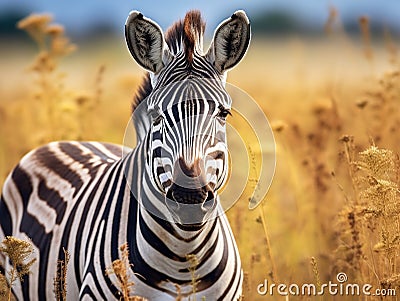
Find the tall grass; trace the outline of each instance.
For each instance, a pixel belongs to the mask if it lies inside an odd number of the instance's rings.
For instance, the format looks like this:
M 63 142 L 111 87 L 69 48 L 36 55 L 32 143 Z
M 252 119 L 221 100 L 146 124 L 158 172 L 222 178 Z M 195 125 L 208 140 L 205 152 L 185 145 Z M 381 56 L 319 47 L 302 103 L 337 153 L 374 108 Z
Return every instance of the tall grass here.
M 355 154 L 354 139 L 348 139 L 344 141 L 346 149 L 353 153 L 348 158 L 350 176 L 354 184 L 352 194 L 346 197 L 347 201 L 340 215 L 338 231 L 339 245 L 336 251 L 338 268 L 343 271 L 348 271 L 354 278 L 361 282 L 373 284 L 377 287 L 381 287 L 386 289 L 399 287 L 400 274 L 398 257 L 400 244 L 400 204 L 398 184 L 400 168 L 398 160 L 392 151 L 372 146 L 361 152 Z

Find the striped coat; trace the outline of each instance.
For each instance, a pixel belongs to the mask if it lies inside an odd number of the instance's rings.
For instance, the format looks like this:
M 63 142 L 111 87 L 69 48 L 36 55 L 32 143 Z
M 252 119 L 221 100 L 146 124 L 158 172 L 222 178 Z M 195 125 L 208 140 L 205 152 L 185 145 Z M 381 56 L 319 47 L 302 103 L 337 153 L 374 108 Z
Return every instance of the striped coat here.
M 64 258 L 64 249 L 68 250 L 71 256 L 67 276 L 67 300 L 108 300 L 121 298 L 116 276 L 104 273 L 114 260 L 121 257 L 118 247 L 126 242 L 129 248 L 129 279 L 134 282 L 133 294 L 152 300 L 174 300 L 179 296 L 186 300 L 193 296 L 191 264 L 187 254 L 194 254 L 198 262 L 195 273 L 197 277 L 196 297 L 208 300 L 237 300 L 241 296 L 242 274 L 239 254 L 228 222 L 220 205 L 217 192 L 226 179 L 227 169 L 224 127 L 231 100 L 223 87 L 227 71 L 239 62 L 247 49 L 250 38 L 249 22 L 244 12 L 238 11 L 217 28 L 212 45 L 207 53 L 202 53 L 202 37 L 204 26 L 198 12 L 189 12 L 183 21 L 176 23 L 167 33 L 165 38 L 158 25 L 137 12 L 132 12 L 127 20 L 126 31 L 128 48 L 136 61 L 149 72 L 135 99 L 133 117 L 138 139 L 138 146 L 132 150 L 111 144 L 95 142 L 54 142 L 32 151 L 23 158 L 9 175 L 2 190 L 0 205 L 0 240 L 9 235 L 31 240 L 37 259 L 29 275 L 12 288 L 18 300 L 54 300 L 53 286 L 57 261 Z M 0 254 L 0 270 L 3 274 L 10 266 L 4 254 Z M 185 175 L 194 186 L 186 186 L 180 182 Z M 184 84 L 183 92 L 177 87 L 190 77 L 191 85 Z M 190 95 L 191 99 L 179 97 L 183 93 Z M 159 115 L 154 114 L 154 108 L 159 108 Z M 179 121 L 188 119 L 184 127 Z

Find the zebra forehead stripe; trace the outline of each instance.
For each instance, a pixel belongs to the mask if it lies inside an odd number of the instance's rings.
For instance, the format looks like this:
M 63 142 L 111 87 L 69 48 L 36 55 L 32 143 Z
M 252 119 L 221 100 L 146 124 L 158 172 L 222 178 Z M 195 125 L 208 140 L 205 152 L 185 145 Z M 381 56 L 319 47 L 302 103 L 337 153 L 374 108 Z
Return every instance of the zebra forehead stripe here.
M 186 79 L 189 74 L 196 77 L 203 78 L 211 78 L 220 81 L 218 72 L 216 72 L 212 65 L 208 62 L 206 58 L 202 57 L 203 39 L 205 28 L 205 23 L 202 19 L 199 11 L 191 11 L 186 15 L 184 19 L 177 22 L 167 30 L 165 36 L 166 44 L 175 57 L 168 69 L 172 72 L 164 72 L 159 78 L 159 83 L 154 89 L 167 86 L 173 83 Z M 132 105 L 132 111 L 135 111 L 139 104 L 147 98 L 153 91 L 150 76 L 146 74 L 139 89 L 134 98 Z

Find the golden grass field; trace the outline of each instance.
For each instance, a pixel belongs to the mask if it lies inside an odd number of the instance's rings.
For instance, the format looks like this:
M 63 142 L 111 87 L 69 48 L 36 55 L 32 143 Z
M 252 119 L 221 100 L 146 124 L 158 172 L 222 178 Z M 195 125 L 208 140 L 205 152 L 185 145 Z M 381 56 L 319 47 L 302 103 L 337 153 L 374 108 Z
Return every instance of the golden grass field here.
M 321 39 L 298 36 L 269 39 L 256 36 L 245 59 L 228 77 L 229 82 L 241 88 L 254 98 L 263 109 L 273 128 L 276 142 L 276 173 L 270 191 L 261 205 L 253 211 L 247 209 L 252 187 L 247 187 L 240 199 L 228 214 L 239 248 L 246 277 L 243 300 L 354 300 L 355 297 L 335 296 L 260 296 L 257 292 L 257 285 L 267 279 L 271 283 L 297 284 L 312 283 L 319 287 L 330 280 L 335 282 L 338 272 L 345 272 L 349 278 L 348 283 L 370 283 L 375 288 L 400 288 L 399 248 L 400 244 L 399 196 L 400 172 L 399 148 L 400 134 L 400 63 L 395 44 L 388 36 L 371 42 L 368 35 L 368 19 L 360 21 L 364 34 L 360 39 L 349 36 L 338 26 L 332 26 Z M 47 42 L 40 45 L 40 51 L 17 44 L 5 44 L 0 49 L 0 184 L 23 155 L 35 147 L 53 140 L 77 139 L 107 141 L 121 144 L 130 113 L 130 103 L 143 72 L 130 57 L 122 37 L 79 47 L 73 52 L 60 27 L 45 31 Z M 360 297 L 356 300 L 397 300 L 397 297 L 372 297 Z

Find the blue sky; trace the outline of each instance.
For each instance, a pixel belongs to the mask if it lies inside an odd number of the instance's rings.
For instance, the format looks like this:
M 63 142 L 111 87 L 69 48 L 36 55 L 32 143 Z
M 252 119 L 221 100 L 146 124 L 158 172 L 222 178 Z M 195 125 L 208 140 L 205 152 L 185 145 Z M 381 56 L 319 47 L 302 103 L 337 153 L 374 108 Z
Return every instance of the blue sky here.
M 182 18 L 187 10 L 195 8 L 200 9 L 208 23 L 208 32 L 213 30 L 220 21 L 229 16 L 237 9 L 245 9 L 250 18 L 260 12 L 275 9 L 285 10 L 295 15 L 299 18 L 317 26 L 321 26 L 327 18 L 329 6 L 334 5 L 339 11 L 343 19 L 356 19 L 362 15 L 367 15 L 380 24 L 391 24 L 400 29 L 400 0 L 301 0 L 201 0 L 168 0 L 129 0 L 120 0 L 114 1 L 106 0 L 0 0 L 0 11 L 4 12 L 12 8 L 22 9 L 27 12 L 51 12 L 57 22 L 64 24 L 72 32 L 78 32 L 88 26 L 106 21 L 115 28 L 123 29 L 123 25 L 130 10 L 138 10 L 159 23 L 165 29 L 177 19 Z

